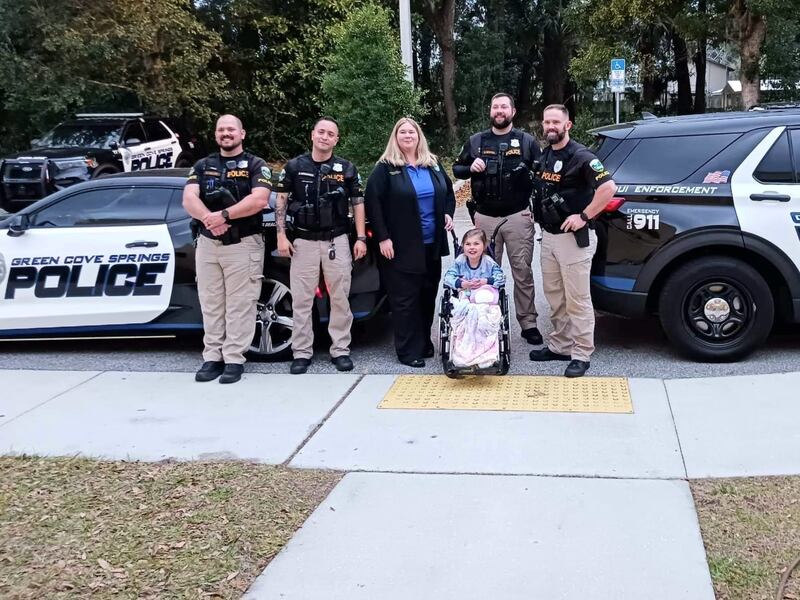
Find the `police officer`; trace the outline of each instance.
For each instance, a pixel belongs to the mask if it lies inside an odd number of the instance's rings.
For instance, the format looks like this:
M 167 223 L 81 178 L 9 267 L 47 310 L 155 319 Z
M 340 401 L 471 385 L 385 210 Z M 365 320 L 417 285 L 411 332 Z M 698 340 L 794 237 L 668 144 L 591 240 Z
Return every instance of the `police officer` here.
M 243 150 L 245 131 L 240 120 L 232 115 L 223 115 L 217 120 L 215 137 L 220 150 L 197 162 L 190 171 L 183 195 L 183 206 L 199 226 L 196 251 L 197 284 L 204 325 L 204 363 L 195 376 L 195 381 L 204 382 L 219 378 L 220 383 L 232 383 L 239 380 L 243 371 L 244 355 L 254 337 L 256 304 L 260 293 L 264 259 L 264 242 L 262 232 L 262 211 L 268 203 L 271 174 L 264 160 Z
M 513 97 L 505 93 L 497 93 L 491 100 L 490 116 L 491 128 L 473 135 L 464 146 L 453 168 L 454 176 L 460 179 L 471 179 L 472 201 L 468 205 L 475 224 L 489 236 L 503 219 L 508 219 L 499 229 L 496 239 L 496 261 L 502 265 L 503 248 L 507 247 L 514 285 L 514 300 L 516 316 L 522 331 L 522 336 L 529 344 L 542 344 L 542 337 L 538 329 L 532 266 L 534 235 L 533 219 L 530 208 L 532 187 L 531 172 L 534 161 L 539 159 L 541 152 L 536 139 L 531 135 L 513 127 L 512 120 L 516 113 Z
M 353 370 L 350 351 L 352 316 L 349 302 L 352 262 L 366 255 L 365 213 L 360 179 L 354 164 L 332 153 L 339 139 L 337 121 L 327 116 L 316 121 L 311 133 L 312 151 L 289 161 L 280 175 L 276 189 L 279 193 L 276 208 L 276 220 L 278 251 L 282 256 L 291 256 L 290 285 L 293 300 L 292 361 L 289 373 L 300 374 L 307 372 L 313 355 L 313 335 L 312 310 L 321 267 L 330 300 L 329 332 L 332 342 L 330 349 L 331 361 L 340 372 Z M 352 204 L 357 236 L 351 255 L 349 240 L 350 223 L 349 208 Z M 286 214 L 292 217 L 291 233 L 286 230 Z
M 590 292 L 590 273 L 592 260 L 597 244 L 593 221 L 603 210 L 616 191 L 616 186 L 609 173 L 598 159 L 586 147 L 568 138 L 572 124 L 567 110 L 563 105 L 555 104 L 545 108 L 542 122 L 544 134 L 549 145 L 543 153 L 541 170 L 536 175 L 537 190 L 535 205 L 536 217 L 543 229 L 541 260 L 544 293 L 551 309 L 552 330 L 546 347 L 529 352 L 532 361 L 570 361 L 564 373 L 568 377 L 580 377 L 589 369 L 591 355 L 594 349 L 594 313 Z

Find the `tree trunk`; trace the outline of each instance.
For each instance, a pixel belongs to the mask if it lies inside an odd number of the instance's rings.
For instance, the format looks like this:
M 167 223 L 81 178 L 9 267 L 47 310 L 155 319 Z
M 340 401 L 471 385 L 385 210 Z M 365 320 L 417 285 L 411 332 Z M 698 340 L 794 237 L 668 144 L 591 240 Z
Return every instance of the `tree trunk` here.
M 685 39 L 679 34 L 673 30 L 672 33 L 672 43 L 674 55 L 675 73 L 678 88 L 677 107 L 677 113 L 681 115 L 692 113 L 692 102 L 690 80 L 688 64 L 688 52 Z
M 693 112 L 697 114 L 705 113 L 706 109 L 706 95 L 707 91 L 706 86 L 707 60 L 707 26 L 704 21 L 703 29 L 697 40 L 697 50 L 692 58 L 695 66 L 696 78 L 694 104 Z M 707 10 L 707 0 L 699 0 L 698 4 L 698 8 L 701 18 L 705 18 Z
M 545 18 L 542 54 L 542 70 L 541 74 L 542 86 L 542 101 L 545 106 L 555 103 L 562 104 L 567 100 L 567 94 L 569 78 L 569 64 L 572 47 L 572 41 L 564 22 L 562 11 L 561 2 L 552 2 Z
M 742 96 L 743 108 L 746 110 L 759 103 L 760 97 L 760 67 L 761 47 L 765 38 L 766 30 L 766 23 L 763 15 L 753 12 L 747 4 L 746 0 L 736 0 L 731 9 L 732 14 L 737 24 L 741 64 L 740 71 L 740 79 L 742 86 Z
M 456 66 L 454 34 L 455 10 L 455 0 L 425 0 L 424 5 L 424 11 L 425 17 L 433 31 L 441 51 L 442 69 L 442 86 L 444 110 L 446 116 L 448 137 L 451 143 L 455 143 L 457 139 L 457 113 L 454 95 L 455 70 Z
M 657 37 L 653 26 L 650 26 L 648 31 L 642 33 L 637 44 L 637 51 L 640 57 L 640 74 L 642 86 L 642 105 L 648 110 L 653 110 L 659 97 L 659 92 L 658 77 L 655 66 L 655 60 Z

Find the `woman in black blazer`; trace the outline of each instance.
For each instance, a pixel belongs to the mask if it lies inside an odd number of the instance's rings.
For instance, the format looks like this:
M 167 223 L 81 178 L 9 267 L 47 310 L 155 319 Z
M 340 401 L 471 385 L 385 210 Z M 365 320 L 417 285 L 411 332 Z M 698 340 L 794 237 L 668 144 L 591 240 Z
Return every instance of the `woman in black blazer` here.
M 401 363 L 417 368 L 425 366 L 424 358 L 434 356 L 434 347 L 430 336 L 441 275 L 441 257 L 449 253 L 446 231 L 452 230 L 455 201 L 452 183 L 436 157 L 430 151 L 425 137 L 417 123 L 412 118 L 402 118 L 395 124 L 385 150 L 368 180 L 365 195 L 365 205 L 370 225 L 380 244 L 379 266 L 382 280 L 387 292 L 392 314 L 396 352 Z

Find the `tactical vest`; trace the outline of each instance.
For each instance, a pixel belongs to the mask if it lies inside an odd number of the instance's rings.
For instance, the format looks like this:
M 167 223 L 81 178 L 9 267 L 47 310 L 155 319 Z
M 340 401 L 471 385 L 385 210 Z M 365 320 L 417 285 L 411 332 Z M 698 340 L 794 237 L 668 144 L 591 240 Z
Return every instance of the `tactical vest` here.
M 523 132 L 515 128 L 511 130 L 507 148 L 502 150 L 496 136 L 489 130 L 475 134 L 470 139 L 470 148 L 472 156 L 482 159 L 487 167 L 483 173 L 471 175 L 472 196 L 477 203 L 477 212 L 495 217 L 500 217 L 509 215 L 529 207 L 532 186 L 529 174 L 514 177 L 511 172 L 521 163 L 531 164 L 530 147 L 525 141 Z
M 230 159 L 223 157 L 218 153 L 214 153 L 205 158 L 198 169 L 198 183 L 200 187 L 200 198 L 209 210 L 216 212 L 222 210 L 225 206 L 219 206 L 208 201 L 205 194 L 216 189 L 224 188 L 229 190 L 237 203 L 247 196 L 253 191 L 249 176 L 246 180 L 241 178 L 231 179 L 227 177 L 228 166 L 226 164 Z M 262 214 L 259 212 L 251 216 L 230 220 L 230 226 L 238 228 L 239 237 L 260 233 L 262 229 Z M 249 165 L 252 157 L 249 153 L 245 152 L 238 158 L 236 168 L 241 163 L 247 161 L 247 166 L 243 168 L 249 172 Z M 204 234 L 211 238 L 211 234 L 204 229 Z
M 293 174 L 293 186 L 286 212 L 292 217 L 294 235 L 303 239 L 320 240 L 329 239 L 350 231 L 349 209 L 349 198 L 346 190 L 345 169 L 335 172 L 329 161 L 318 165 L 306 155 L 297 158 L 297 173 Z M 344 161 L 333 156 L 333 164 L 344 165 Z

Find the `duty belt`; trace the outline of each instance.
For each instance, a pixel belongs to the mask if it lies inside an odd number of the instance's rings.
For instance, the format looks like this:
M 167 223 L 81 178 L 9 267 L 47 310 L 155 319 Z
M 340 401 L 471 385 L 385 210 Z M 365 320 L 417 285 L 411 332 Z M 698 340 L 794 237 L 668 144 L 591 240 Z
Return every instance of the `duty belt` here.
M 296 238 L 312 241 L 322 241 L 331 240 L 340 235 L 347 233 L 350 227 L 346 226 L 337 227 L 331 230 L 317 231 L 294 226 L 293 231 Z

